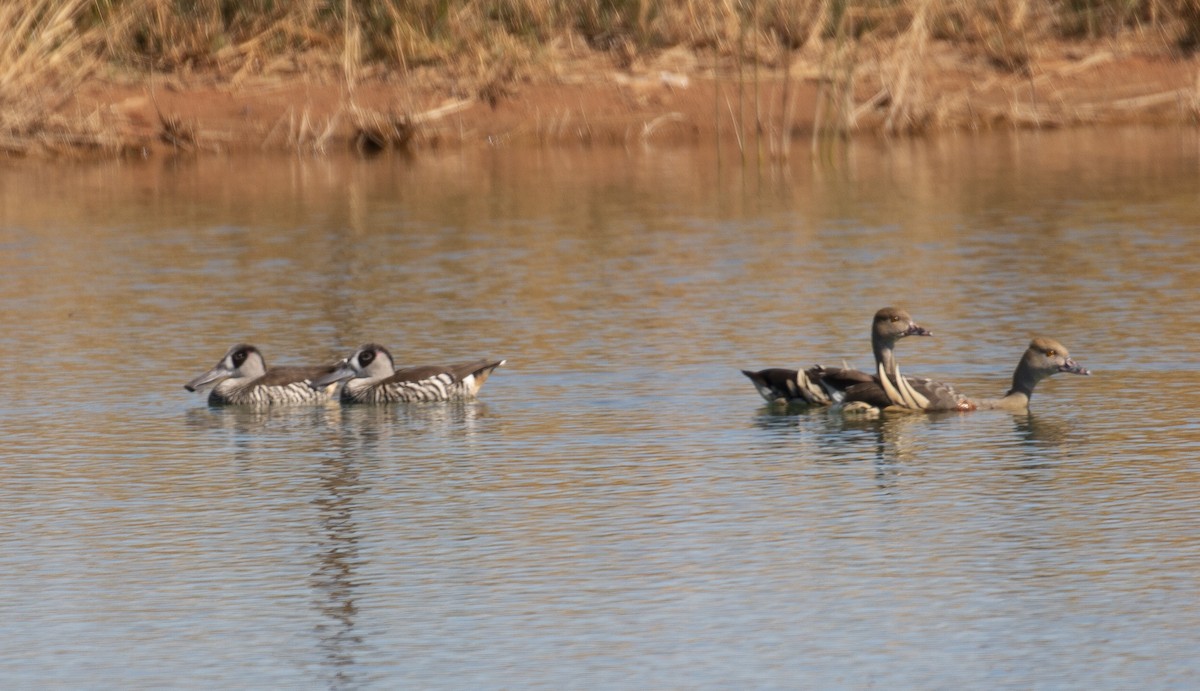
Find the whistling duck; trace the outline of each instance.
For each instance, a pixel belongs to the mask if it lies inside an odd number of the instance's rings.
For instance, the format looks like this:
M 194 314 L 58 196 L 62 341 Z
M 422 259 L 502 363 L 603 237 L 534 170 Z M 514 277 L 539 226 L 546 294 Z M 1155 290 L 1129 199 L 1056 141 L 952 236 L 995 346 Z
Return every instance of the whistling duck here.
M 892 378 L 887 388 L 880 386 L 877 377 L 862 371 L 846 368 L 828 368 L 817 366 L 802 371 L 780 368 L 774 368 L 757 371 L 742 370 L 767 402 L 805 403 L 811 405 L 828 405 L 842 401 L 852 391 L 856 399 L 881 407 L 892 405 L 889 390 L 895 393 L 897 401 L 905 401 L 904 393 L 908 387 L 898 387 L 891 383 L 899 380 L 899 373 L 893 354 L 896 341 L 907 336 L 930 336 L 931 332 L 915 323 L 907 312 L 899 308 L 888 307 L 878 311 L 872 320 L 871 339 L 878 372 L 888 372 Z

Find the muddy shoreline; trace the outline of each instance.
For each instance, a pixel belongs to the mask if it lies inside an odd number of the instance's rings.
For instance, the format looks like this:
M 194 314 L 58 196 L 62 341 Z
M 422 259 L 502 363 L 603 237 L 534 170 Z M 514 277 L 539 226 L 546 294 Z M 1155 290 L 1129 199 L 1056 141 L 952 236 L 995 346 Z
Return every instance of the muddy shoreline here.
M 433 69 L 402 74 L 380 69 L 359 74 L 352 84 L 339 71 L 326 68 L 284 70 L 268 75 L 201 73 L 90 77 L 53 111 L 56 119 L 86 123 L 87 137 L 47 127 L 37 139 L 5 145 L 8 155 L 152 156 L 207 153 L 288 152 L 306 154 L 507 145 L 598 145 L 722 143 L 783 157 L 823 136 L 900 136 L 1004 128 L 1050 128 L 1139 123 L 1194 124 L 1200 116 L 1200 61 L 1193 57 L 1140 51 L 1136 46 L 1070 43 L 1045 48 L 1020 72 L 1006 71 L 953 45 L 933 42 L 917 65 L 900 74 L 885 60 L 861 60 L 843 77 L 820 60 L 798 57 L 788 69 L 717 64 L 685 49 L 673 49 L 622 68 L 606 53 L 586 53 L 563 60 L 545 73 L 493 84 L 468 83 Z

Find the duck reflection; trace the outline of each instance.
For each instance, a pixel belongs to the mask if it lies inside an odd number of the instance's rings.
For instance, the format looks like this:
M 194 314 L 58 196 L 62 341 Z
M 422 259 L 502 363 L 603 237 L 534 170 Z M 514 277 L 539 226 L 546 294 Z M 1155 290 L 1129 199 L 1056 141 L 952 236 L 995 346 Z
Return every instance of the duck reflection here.
M 1013 415 L 1014 428 L 1020 436 L 1022 440 L 1028 443 L 1044 446 L 1059 446 L 1065 443 L 1070 437 L 1073 426 L 1063 419 L 1051 416 L 1039 415 L 1030 412 Z
M 922 440 L 931 425 L 939 424 L 945 418 L 959 418 L 958 413 L 914 413 L 910 411 L 888 411 L 875 416 L 847 415 L 834 408 L 815 408 L 799 406 L 768 405 L 760 409 L 754 420 L 755 426 L 774 435 L 780 446 L 786 446 L 790 451 L 818 462 L 850 463 L 869 459 L 873 462 L 877 481 L 889 486 L 904 465 L 918 462 L 925 446 Z M 797 437 L 805 441 L 797 447 Z
M 261 454 L 270 452 L 277 436 L 286 435 L 303 441 L 304 450 L 314 450 L 321 444 L 311 430 L 326 428 L 337 423 L 343 413 L 340 406 L 332 404 L 327 406 L 309 407 L 263 407 L 233 406 L 192 408 L 187 411 L 184 421 L 187 426 L 195 430 L 228 432 L 234 461 L 247 465 Z
M 812 428 L 816 425 L 815 421 L 825 416 L 827 409 L 801 405 L 790 405 L 778 403 L 772 403 L 761 407 L 753 419 L 753 426 L 768 434 L 769 443 L 781 456 L 792 457 L 820 458 L 822 453 L 818 440 L 812 433 Z
M 845 415 L 836 409 L 822 408 L 796 410 L 772 406 L 763 408 L 755 420 L 755 425 L 767 431 L 790 432 L 807 427 L 822 438 L 822 446 L 828 450 L 844 451 L 853 448 L 857 456 L 862 449 L 863 433 L 873 441 L 873 457 L 891 462 L 906 462 L 916 460 L 917 449 L 921 446 L 915 442 L 922 437 L 919 431 L 947 417 L 960 417 L 955 413 L 948 414 L 901 411 L 888 411 L 880 415 Z M 852 460 L 842 453 L 826 454 L 844 460 Z
M 1016 452 L 1009 465 L 1009 469 L 1027 480 L 1052 481 L 1063 460 L 1062 456 L 1071 446 L 1069 442 L 1074 426 L 1062 418 L 1031 413 L 1012 415 Z
M 815 418 L 827 414 L 827 408 L 809 406 L 805 404 L 770 403 L 759 408 L 756 412 L 753 422 L 755 426 L 765 431 L 776 432 L 789 432 L 800 428 L 802 420 Z
M 255 407 L 245 406 L 203 407 L 189 408 L 185 415 L 185 425 L 198 430 L 224 430 L 238 434 L 251 435 L 287 430 L 293 428 L 318 428 L 334 422 L 340 417 L 342 407 L 332 404 L 327 406 L 305 407 Z
M 322 462 L 319 477 L 322 494 L 312 501 L 318 510 L 319 523 L 318 540 L 314 554 L 316 567 L 310 578 L 315 608 L 323 616 L 314 631 L 327 668 L 329 687 L 335 689 L 352 688 L 357 685 L 354 676 L 356 658 L 364 646 L 364 637 L 355 629 L 359 608 L 356 602 L 357 571 L 362 562 L 359 551 L 360 533 L 354 514 L 356 499 L 367 489 L 362 485 L 358 463 L 354 454 L 343 454 Z
M 369 449 L 383 440 L 413 438 L 431 434 L 443 434 L 459 438 L 472 439 L 483 430 L 483 421 L 489 417 L 489 407 L 478 400 L 422 403 L 413 403 L 385 406 L 343 406 L 335 433 L 340 447 L 353 446 L 361 452 Z
M 335 690 L 360 686 L 354 675 L 366 641 L 356 628 L 358 571 L 362 563 L 359 547 L 361 530 L 353 512 L 359 497 L 367 490 L 360 477 L 361 464 L 375 457 L 379 430 L 390 424 L 350 424 L 344 408 L 336 404 L 319 407 L 282 407 L 258 408 L 234 406 L 190 409 L 184 423 L 197 430 L 227 432 L 232 448 L 231 458 L 244 468 L 279 459 L 281 437 L 288 440 L 287 448 L 299 458 L 318 458 L 316 499 L 311 500 L 317 515 L 316 540 L 309 557 L 312 563 L 309 582 L 319 620 L 314 629 L 318 648 L 322 651 L 327 685 Z M 296 475 L 312 477 L 310 468 L 296 467 Z M 347 429 L 359 429 L 362 434 L 348 434 Z M 333 430 L 333 445 L 328 431 Z
M 888 411 L 876 417 L 858 416 L 830 416 L 839 422 L 843 430 L 858 429 L 869 432 L 873 438 L 873 451 L 872 458 L 876 487 L 891 495 L 906 467 L 920 463 L 926 446 L 921 440 L 928 434 L 930 426 L 948 414 L 902 411 Z
M 478 433 L 481 420 L 487 416 L 487 407 L 477 401 L 437 402 L 385 406 L 349 406 L 341 408 L 339 415 L 329 418 L 325 443 L 334 453 L 320 465 L 320 495 L 312 502 L 318 509 L 319 524 L 312 557 L 315 564 L 310 580 L 315 608 L 322 617 L 313 632 L 323 654 L 328 685 L 334 689 L 354 688 L 362 685 L 356 674 L 363 668 L 359 663 L 370 645 L 356 623 L 359 617 L 360 571 L 367 563 L 359 547 L 369 530 L 356 519 L 355 511 L 363 495 L 373 488 L 363 481 L 362 469 L 378 465 L 395 456 L 394 445 L 395 440 L 434 433 L 470 437 Z

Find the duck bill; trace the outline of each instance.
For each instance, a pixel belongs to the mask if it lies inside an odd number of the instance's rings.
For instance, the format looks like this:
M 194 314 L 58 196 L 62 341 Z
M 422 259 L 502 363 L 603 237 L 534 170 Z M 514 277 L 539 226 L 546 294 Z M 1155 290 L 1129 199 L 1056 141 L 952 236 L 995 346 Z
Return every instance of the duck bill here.
M 1071 358 L 1067 358 L 1063 364 L 1059 366 L 1058 371 L 1068 373 L 1080 375 L 1091 375 L 1091 371 L 1081 366 Z
M 202 374 L 185 384 L 184 388 L 190 392 L 194 392 L 211 385 L 230 376 L 230 372 L 224 368 L 216 367 Z
M 355 376 L 354 370 L 348 365 L 342 365 L 332 371 L 314 379 L 309 381 L 310 388 L 319 389 L 332 384 L 348 380 Z
M 933 332 L 917 324 L 912 323 L 903 334 L 905 336 L 932 336 Z

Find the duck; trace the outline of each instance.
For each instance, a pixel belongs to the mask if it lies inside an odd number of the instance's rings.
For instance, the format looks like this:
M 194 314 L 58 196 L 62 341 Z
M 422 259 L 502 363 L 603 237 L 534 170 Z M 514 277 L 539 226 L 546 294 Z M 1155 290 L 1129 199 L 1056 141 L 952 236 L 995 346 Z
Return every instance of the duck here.
M 950 385 L 927 378 L 905 377 L 903 381 L 908 395 L 915 396 L 919 405 L 912 407 L 907 399 L 896 403 L 888 393 L 889 406 L 879 394 L 885 388 L 880 383 L 886 379 L 855 385 L 847 389 L 843 400 L 848 412 L 857 413 L 881 409 L 894 410 L 898 409 L 921 410 L 932 412 L 943 411 L 1007 410 L 1011 412 L 1027 412 L 1034 389 L 1041 380 L 1060 372 L 1089 376 L 1091 372 L 1077 363 L 1070 355 L 1066 347 L 1054 339 L 1040 336 L 1032 339 L 1014 371 L 1011 388 L 1003 397 L 992 399 L 973 399 L 960 394 Z
M 184 388 L 192 393 L 212 386 L 208 399 L 209 405 L 238 405 L 261 406 L 309 404 L 321 404 L 334 400 L 337 384 L 316 387 L 309 385 L 312 380 L 328 374 L 336 369 L 336 365 L 320 366 L 305 366 L 267 367 L 261 351 L 255 345 L 240 343 L 231 347 L 214 367 L 185 384 Z
M 974 409 L 983 410 L 1005 410 L 1019 413 L 1028 411 L 1034 389 L 1039 382 L 1057 373 L 1066 373 L 1087 376 L 1092 374 L 1090 370 L 1083 367 L 1074 360 L 1065 346 L 1058 341 L 1051 338 L 1038 336 L 1032 339 L 1022 356 L 1014 372 L 1011 387 L 1003 397 L 995 399 L 979 399 L 970 402 Z
M 903 376 L 893 351 L 898 340 L 909 336 L 934 336 L 932 331 L 916 323 L 906 310 L 894 307 L 885 307 L 876 312 L 872 320 L 871 339 L 875 363 L 875 375 L 849 368 L 826 368 L 819 366 L 812 369 L 810 376 L 817 378 L 827 387 L 839 390 L 838 403 L 881 408 L 895 407 L 914 410 L 927 409 L 931 406 L 950 406 L 956 404 L 953 392 L 946 393 L 935 387 L 920 387 L 925 380 Z
M 506 360 L 480 360 L 448 366 L 431 365 L 410 367 L 396 370 L 394 358 L 386 348 L 378 344 L 369 343 L 359 347 L 351 356 L 341 361 L 334 370 L 310 381 L 308 385 L 315 388 L 333 385 L 343 382 L 340 397 L 342 403 L 384 404 L 406 402 L 427 402 L 472 399 L 495 369 L 505 364 Z
M 742 370 L 755 386 L 762 397 L 770 403 L 821 405 L 826 406 L 845 402 L 848 396 L 872 400 L 867 404 L 885 407 L 893 404 L 889 389 L 895 393 L 896 401 L 905 402 L 906 387 L 892 383 L 901 380 L 893 352 L 896 341 L 909 336 L 932 336 L 932 332 L 916 323 L 907 311 L 894 307 L 886 307 L 877 311 L 872 319 L 871 339 L 878 375 L 873 375 L 850 367 L 828 368 L 819 365 L 803 370 L 772 368 L 758 371 Z M 879 377 L 885 374 L 892 377 L 887 387 L 879 386 Z

